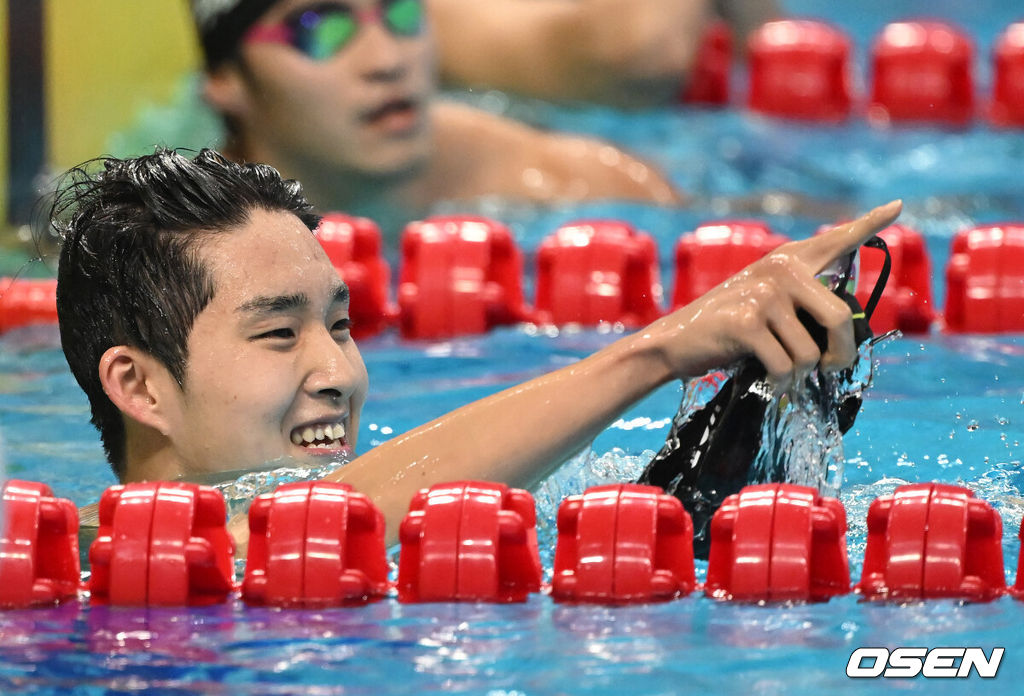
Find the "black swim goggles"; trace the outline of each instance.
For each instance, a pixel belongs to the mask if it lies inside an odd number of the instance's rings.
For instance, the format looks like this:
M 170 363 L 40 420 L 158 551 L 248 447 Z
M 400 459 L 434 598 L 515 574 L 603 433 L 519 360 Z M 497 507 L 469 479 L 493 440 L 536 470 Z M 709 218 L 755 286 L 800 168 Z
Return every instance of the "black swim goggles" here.
M 419 35 L 423 26 L 423 9 L 421 0 L 383 0 L 367 8 L 357 8 L 341 2 L 323 2 L 300 8 L 284 17 L 278 24 L 256 24 L 244 35 L 243 43 L 273 43 L 289 45 L 314 60 L 322 61 L 331 58 L 351 43 L 362 25 L 372 22 L 381 22 L 394 36 L 409 37 Z
M 858 251 L 854 250 L 850 254 L 842 256 L 816 276 L 823 285 L 842 298 L 854 296 L 857 284 L 857 261 Z M 891 268 L 891 255 L 886 244 L 882 238 L 876 235 L 865 242 L 863 246 L 881 250 L 884 254 L 884 261 L 877 280 L 867 301 L 860 312 L 855 312 L 853 316 L 854 321 L 870 319 L 879 301 L 890 276 Z M 885 336 L 872 339 L 873 344 Z

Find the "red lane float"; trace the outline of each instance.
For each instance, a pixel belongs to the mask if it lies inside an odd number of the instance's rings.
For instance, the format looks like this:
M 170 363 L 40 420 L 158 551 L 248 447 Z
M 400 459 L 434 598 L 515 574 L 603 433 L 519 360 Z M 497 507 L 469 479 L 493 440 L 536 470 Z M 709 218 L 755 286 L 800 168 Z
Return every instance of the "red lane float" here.
M 998 126 L 1024 126 L 1024 22 L 1018 22 L 1007 27 L 997 40 L 993 53 L 994 88 L 992 101 L 989 111 L 989 117 L 992 123 Z
M 1024 224 L 1002 224 L 983 226 L 957 232 L 951 246 L 951 254 L 946 271 L 947 295 L 944 316 L 945 329 L 958 333 L 987 333 L 1024 331 Z
M 868 118 L 878 126 L 898 121 L 938 122 L 951 126 L 966 126 L 972 117 L 974 106 L 974 91 L 971 66 L 974 52 L 973 44 L 962 31 L 948 24 L 931 21 L 918 22 L 895 22 L 886 26 L 876 40 L 872 49 L 873 76 Z
M 398 301 L 401 312 L 401 331 L 404 338 L 437 339 L 484 332 L 498 325 L 514 323 L 528 319 L 521 286 L 522 257 L 509 230 L 499 223 L 482 217 L 452 216 L 431 218 L 405 227 L 401 243 L 402 259 L 399 282 Z
M 759 259 L 789 240 L 786 236 L 774 234 L 765 223 L 758 221 L 726 221 L 701 224 L 693 233 L 684 235 L 678 240 L 675 250 L 675 281 L 672 302 L 673 310 L 694 300 L 751 263 Z
M 542 241 L 537 252 L 535 319 L 538 323 L 595 325 L 601 322 L 620 322 L 629 327 L 637 327 L 647 324 L 661 315 L 662 288 L 659 277 L 656 243 L 649 235 L 637 232 L 633 227 L 623 222 L 597 220 L 575 222 L 563 226 Z
M 76 508 L 70 500 L 54 497 L 52 490 L 45 484 L 11 479 L 4 484 L 0 510 L 2 521 L 0 551 L 0 608 L 17 608 L 52 604 L 77 596 L 80 580 L 78 533 L 79 520 Z
M 727 498 L 711 520 L 711 543 L 705 593 L 713 598 L 743 601 L 822 601 L 851 591 L 846 545 L 846 514 L 838 499 L 820 496 L 815 488 L 790 484 L 759 484 L 748 486 Z
M 1016 599 L 1020 600 L 1024 600 L 1024 521 L 1023 519 L 1018 534 L 1018 538 L 1021 542 L 1018 558 L 1017 572 L 1015 583 L 1012 587 L 1008 589 L 1008 593 Z
M 558 510 L 558 530 L 551 595 L 560 601 L 620 604 L 670 600 L 691 592 L 695 584 L 692 522 L 679 500 L 666 494 L 659 487 L 634 484 L 614 484 L 591 487 L 582 494 L 564 499 Z
M 317 237 L 350 292 L 350 316 L 352 320 L 352 335 L 356 338 L 370 336 L 380 332 L 396 319 L 398 311 L 389 301 L 390 268 L 382 255 L 381 233 L 376 223 L 367 218 L 331 213 L 324 217 L 317 231 Z
M 752 33 L 749 40 L 749 85 L 748 105 L 752 110 L 773 116 L 834 122 L 844 120 L 851 111 L 851 94 L 849 72 L 850 40 L 842 31 L 820 22 L 808 20 L 781 20 L 764 24 Z
M 960 598 L 977 601 L 989 601 L 1005 591 L 1002 549 L 1002 524 L 999 516 L 987 502 L 975 498 L 969 489 L 945 484 L 927 483 L 900 486 L 892 495 L 878 498 L 870 505 L 867 521 L 867 542 L 861 579 L 856 588 L 865 598 L 902 600 L 936 598 Z
M 226 507 L 221 493 L 212 487 L 180 482 L 147 482 L 111 486 L 100 499 L 98 536 L 88 551 L 92 573 L 88 585 L 93 603 L 119 605 L 203 605 L 225 601 L 234 588 L 232 559 L 234 544 L 226 529 Z
M 534 498 L 526 491 L 491 482 L 460 481 L 437 485 L 420 491 L 410 503 L 410 509 L 400 526 L 401 547 L 397 585 L 399 601 L 407 603 L 453 601 L 520 602 L 540 589 L 542 573 L 537 544 Z
M 385 596 L 388 590 L 384 519 L 383 514 L 364 494 L 354 492 L 348 484 L 318 481 L 282 484 L 271 494 L 257 496 L 249 511 L 250 540 L 242 590 L 242 599 L 251 604 L 282 606 L 316 607 L 359 604 Z
M 8 277 L 0 277 L 0 333 L 13 329 L 38 324 L 55 324 L 58 320 L 56 306 L 56 279 L 15 279 Z
M 728 23 L 723 20 L 718 20 L 709 24 L 702 35 L 695 59 L 695 63 L 685 84 L 680 93 L 680 100 L 685 103 L 715 106 L 726 106 L 730 99 L 730 76 L 732 68 L 733 36 Z

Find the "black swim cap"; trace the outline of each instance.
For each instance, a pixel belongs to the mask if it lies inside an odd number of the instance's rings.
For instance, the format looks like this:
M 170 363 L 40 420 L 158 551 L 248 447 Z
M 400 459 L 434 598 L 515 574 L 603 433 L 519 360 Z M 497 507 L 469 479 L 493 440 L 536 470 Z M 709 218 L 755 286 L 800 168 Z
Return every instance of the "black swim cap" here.
M 244 35 L 277 0 L 191 0 L 192 15 L 196 25 L 204 54 L 207 68 L 214 68 L 234 56 Z

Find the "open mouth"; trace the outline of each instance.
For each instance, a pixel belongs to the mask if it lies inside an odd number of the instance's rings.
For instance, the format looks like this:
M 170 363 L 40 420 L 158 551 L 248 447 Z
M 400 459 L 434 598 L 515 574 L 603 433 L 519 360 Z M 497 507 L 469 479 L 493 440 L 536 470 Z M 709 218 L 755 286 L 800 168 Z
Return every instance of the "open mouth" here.
M 376 107 L 362 114 L 362 120 L 367 124 L 384 128 L 390 130 L 406 130 L 415 127 L 419 119 L 419 108 L 417 102 L 411 99 L 401 98 L 387 101 Z
M 345 423 L 337 422 L 312 424 L 298 427 L 292 430 L 290 437 L 293 444 L 309 450 L 335 451 L 347 446 Z

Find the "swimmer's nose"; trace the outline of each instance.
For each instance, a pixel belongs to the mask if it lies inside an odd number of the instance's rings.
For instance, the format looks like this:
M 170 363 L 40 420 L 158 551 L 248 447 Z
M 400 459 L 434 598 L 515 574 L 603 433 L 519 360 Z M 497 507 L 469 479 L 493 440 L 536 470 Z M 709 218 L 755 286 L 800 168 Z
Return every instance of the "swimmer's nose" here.
M 304 387 L 307 393 L 316 398 L 324 398 L 334 401 L 347 400 L 366 383 L 366 371 L 357 349 L 352 345 L 350 351 L 344 350 L 325 327 L 309 340 L 304 357 L 305 371 Z
M 402 78 L 408 70 L 408 62 L 411 58 L 398 39 L 378 22 L 372 22 L 365 26 L 356 40 L 360 44 L 352 48 L 358 51 L 360 73 L 364 79 L 374 82 L 391 82 Z

